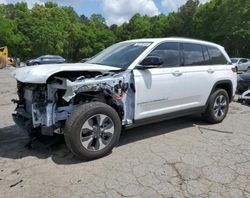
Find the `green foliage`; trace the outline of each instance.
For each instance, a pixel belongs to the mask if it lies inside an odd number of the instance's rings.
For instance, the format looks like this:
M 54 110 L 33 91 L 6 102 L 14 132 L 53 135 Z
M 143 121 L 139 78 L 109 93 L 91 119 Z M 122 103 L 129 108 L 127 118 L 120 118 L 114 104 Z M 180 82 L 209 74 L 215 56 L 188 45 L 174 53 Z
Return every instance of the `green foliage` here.
M 160 37 L 179 36 L 196 38 L 215 42 L 224 46 L 231 56 L 237 56 L 250 57 L 250 0 L 212 0 L 205 4 L 200 4 L 198 0 L 188 0 L 177 12 L 166 15 L 162 14 L 155 17 L 143 16 L 136 14 L 127 22 L 119 26 L 115 25 L 107 26 L 105 19 L 100 15 L 94 14 L 89 18 L 83 15 L 79 16 L 72 7 L 61 7 L 54 3 L 48 2 L 43 5 L 36 5 L 31 9 L 28 8 L 26 3 L 7 4 L 7 5 L 0 4 L 0 47 L 6 45 L 9 47 L 11 55 L 25 59 L 38 56 L 45 54 L 58 54 L 63 56 L 69 61 L 77 62 L 83 58 L 90 57 L 112 44 L 116 42 L 131 39 L 141 38 Z
M 250 0 L 213 0 L 205 5 L 201 5 L 198 10 L 195 14 L 193 18 L 193 26 L 196 31 L 195 36 L 199 38 L 209 40 L 223 45 L 232 56 L 237 56 L 250 57 Z

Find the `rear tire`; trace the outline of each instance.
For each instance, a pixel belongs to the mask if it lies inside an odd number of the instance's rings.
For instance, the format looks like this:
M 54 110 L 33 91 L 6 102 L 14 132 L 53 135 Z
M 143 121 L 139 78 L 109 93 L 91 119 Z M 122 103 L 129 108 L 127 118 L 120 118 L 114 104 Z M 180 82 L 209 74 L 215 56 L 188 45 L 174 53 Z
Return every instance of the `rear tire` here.
M 214 124 L 222 122 L 225 118 L 228 112 L 229 106 L 229 97 L 227 92 L 223 89 L 218 89 L 210 96 L 209 101 L 209 103 L 206 111 L 204 114 L 204 119 L 210 123 Z
M 113 108 L 106 104 L 99 102 L 92 102 L 80 106 L 73 112 L 67 120 L 65 126 L 64 135 L 66 143 L 68 147 L 72 152 L 76 156 L 81 159 L 87 160 L 91 160 L 99 158 L 104 156 L 110 153 L 115 145 L 119 141 L 121 130 L 121 120 L 117 112 Z

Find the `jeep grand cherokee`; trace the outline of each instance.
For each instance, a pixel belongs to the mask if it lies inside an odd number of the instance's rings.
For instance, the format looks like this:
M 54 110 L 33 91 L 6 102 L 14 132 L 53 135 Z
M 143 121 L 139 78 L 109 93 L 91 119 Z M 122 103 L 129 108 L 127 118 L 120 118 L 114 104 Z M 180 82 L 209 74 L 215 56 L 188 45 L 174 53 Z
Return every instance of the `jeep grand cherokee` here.
M 72 152 L 80 158 L 93 159 L 101 157 L 109 153 L 119 140 L 121 129 L 195 113 L 201 113 L 208 122 L 213 123 L 221 123 L 228 113 L 229 104 L 233 97 L 236 89 L 236 71 L 223 47 L 213 43 L 197 40 L 181 38 L 163 38 L 159 39 L 145 39 L 125 41 L 111 46 L 84 63 L 40 66 L 16 69 L 12 74 L 17 80 L 19 98 L 16 111 L 13 117 L 16 123 L 31 134 L 40 133 L 51 136 L 55 133 L 64 134 L 67 145 Z

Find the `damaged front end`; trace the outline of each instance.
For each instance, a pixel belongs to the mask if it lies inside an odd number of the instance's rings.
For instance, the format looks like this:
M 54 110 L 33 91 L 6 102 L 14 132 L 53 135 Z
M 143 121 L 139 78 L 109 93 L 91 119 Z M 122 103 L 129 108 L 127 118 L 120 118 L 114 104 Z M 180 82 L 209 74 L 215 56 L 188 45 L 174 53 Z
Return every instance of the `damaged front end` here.
M 17 103 L 17 106 L 15 110 L 16 112 L 17 113 L 13 114 L 13 119 L 19 127 L 31 133 L 32 129 L 35 128 L 40 127 L 40 123 L 42 123 L 41 119 L 43 119 L 41 115 L 39 114 L 44 114 L 44 109 L 46 106 L 46 85 L 34 84 L 23 83 L 18 81 L 17 83 L 17 87 L 18 91 L 17 92 L 19 99 L 20 100 L 13 100 L 14 103 Z
M 107 72 L 103 73 L 95 72 L 80 72 L 76 73 L 68 72 L 59 73 L 55 74 L 48 79 L 46 84 L 34 84 L 18 82 L 18 92 L 19 100 L 14 101 L 17 105 L 16 112 L 13 116 L 14 121 L 22 128 L 30 133 L 33 133 L 39 131 L 45 135 L 52 135 L 55 133 L 63 133 L 63 130 L 65 122 L 72 112 L 80 105 L 94 101 L 98 101 L 106 103 L 114 108 L 120 116 L 123 125 L 131 125 L 134 118 L 134 95 L 135 91 L 134 86 L 133 75 L 131 71 L 117 71 L 115 72 Z

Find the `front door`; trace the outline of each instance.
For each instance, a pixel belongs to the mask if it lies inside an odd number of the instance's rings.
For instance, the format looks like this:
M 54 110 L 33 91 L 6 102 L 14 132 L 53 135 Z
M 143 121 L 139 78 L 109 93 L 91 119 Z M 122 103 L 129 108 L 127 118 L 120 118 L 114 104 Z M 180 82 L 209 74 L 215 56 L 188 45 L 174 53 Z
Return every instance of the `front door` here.
M 185 95 L 182 94 L 185 92 L 185 76 L 182 72 L 182 67 L 180 67 L 180 43 L 162 43 L 153 50 L 148 56 L 158 56 L 162 58 L 164 62 L 161 68 L 154 68 L 142 70 L 138 69 L 134 69 L 134 75 L 136 91 L 135 96 L 135 120 L 146 118 L 182 110 L 186 108 Z

